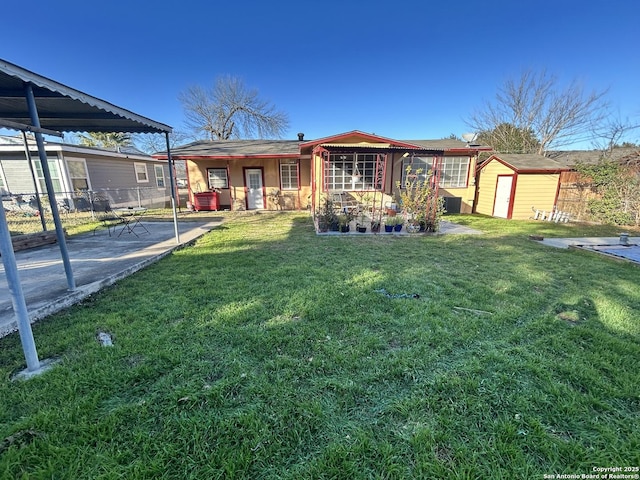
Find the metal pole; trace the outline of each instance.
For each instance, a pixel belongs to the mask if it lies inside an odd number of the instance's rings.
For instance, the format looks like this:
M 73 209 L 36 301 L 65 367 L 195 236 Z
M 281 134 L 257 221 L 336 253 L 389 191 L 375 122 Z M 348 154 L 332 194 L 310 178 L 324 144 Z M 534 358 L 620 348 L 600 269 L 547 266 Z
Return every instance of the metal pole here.
M 40 365 L 23 292 L 20 281 L 13 247 L 5 215 L 4 208 L 0 208 L 0 253 L 4 265 L 5 273 L 12 300 L 13 307 L 17 320 L 19 332 L 24 354 L 27 364 L 27 369 L 32 372 L 39 369 Z
M 38 189 L 38 185 L 33 166 L 32 159 L 25 131 L 21 131 L 25 148 L 25 151 L 30 170 L 35 192 L 36 201 L 41 222 L 43 231 L 47 230 L 45 217 L 44 216 L 44 212 Z
M 165 132 L 166 145 L 167 151 L 167 157 L 169 165 L 169 172 L 171 188 L 171 200 L 173 216 L 175 236 L 177 244 L 180 244 L 180 239 L 179 235 L 177 215 L 176 204 L 176 190 L 174 178 L 174 169 L 173 160 L 171 156 L 169 137 L 169 133 Z
M 49 201 L 54 222 L 58 244 L 60 249 L 67 280 L 68 289 L 72 291 L 76 289 L 75 282 L 66 244 L 66 241 L 57 206 L 54 189 L 48 164 L 43 138 L 41 133 L 35 132 L 35 137 Z M 39 119 L 32 87 L 30 83 L 25 83 L 25 94 L 33 126 L 40 128 Z

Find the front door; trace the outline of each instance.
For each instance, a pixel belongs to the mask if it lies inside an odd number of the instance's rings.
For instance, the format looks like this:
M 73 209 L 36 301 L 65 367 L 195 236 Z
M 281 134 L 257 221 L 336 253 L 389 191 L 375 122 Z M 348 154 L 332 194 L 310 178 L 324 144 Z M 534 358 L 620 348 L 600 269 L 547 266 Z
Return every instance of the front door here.
M 245 169 L 245 182 L 247 194 L 247 210 L 260 209 L 264 209 L 264 199 L 262 175 L 262 169 Z
M 496 193 L 495 194 L 493 214 L 494 217 L 509 218 L 509 208 L 511 201 L 511 195 L 513 176 L 511 175 L 502 175 L 497 177 Z

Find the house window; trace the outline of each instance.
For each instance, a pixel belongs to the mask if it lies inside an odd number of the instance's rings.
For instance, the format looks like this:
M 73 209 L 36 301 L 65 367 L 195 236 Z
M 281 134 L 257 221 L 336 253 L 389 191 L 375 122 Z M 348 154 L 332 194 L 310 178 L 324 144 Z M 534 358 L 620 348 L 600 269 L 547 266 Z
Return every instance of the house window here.
M 207 168 L 208 181 L 208 185 L 210 190 L 216 188 L 228 188 L 228 181 L 227 170 L 224 168 Z
M 432 170 L 432 163 L 433 159 L 430 157 L 407 157 L 403 159 L 402 169 L 401 188 L 405 188 L 407 180 L 407 170 L 410 169 L 411 174 L 417 174 L 420 181 L 426 181 L 431 174 Z
M 376 164 L 376 154 L 345 154 L 338 153 L 334 154 L 330 154 L 329 162 L 325 166 L 324 172 L 326 185 L 329 190 L 349 190 L 353 191 L 374 190 L 374 180 Z
M 134 163 L 134 167 L 136 176 L 137 183 L 147 183 L 149 180 L 147 169 L 147 165 L 143 163 Z
M 440 187 L 447 188 L 466 187 L 467 185 L 469 168 L 469 157 L 442 157 L 442 160 L 440 176 Z
M 164 169 L 162 165 L 154 165 L 156 184 L 158 188 L 165 188 Z
M 89 190 L 88 177 L 87 172 L 86 165 L 84 160 L 67 160 L 67 165 L 71 182 L 72 187 L 74 192 L 83 192 Z
M 282 190 L 298 190 L 298 171 L 296 162 L 291 164 L 280 164 L 280 170 L 281 186 Z
M 463 188 L 467 186 L 469 167 L 469 157 L 441 157 L 441 169 L 439 186 L 445 188 Z M 402 168 L 402 177 L 401 184 L 403 189 L 406 182 L 407 167 L 411 167 L 412 172 L 422 169 L 420 176 L 422 180 L 426 180 L 432 170 L 433 159 L 424 157 L 415 157 L 413 158 L 404 158 Z
M 48 160 L 47 162 L 54 191 L 54 193 L 58 193 L 62 192 L 60 177 L 58 166 L 56 161 Z M 41 192 L 47 192 L 45 180 L 40 160 L 35 160 L 34 165 L 39 186 Z

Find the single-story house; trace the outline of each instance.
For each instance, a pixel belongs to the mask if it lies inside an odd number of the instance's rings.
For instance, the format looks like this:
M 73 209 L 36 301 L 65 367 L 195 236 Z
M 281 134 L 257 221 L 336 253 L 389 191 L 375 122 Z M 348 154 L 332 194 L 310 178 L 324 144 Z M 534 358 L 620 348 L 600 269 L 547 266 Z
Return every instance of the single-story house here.
M 89 147 L 65 143 L 45 142 L 45 148 L 55 193 L 61 204 L 71 209 L 88 210 L 88 194 L 101 196 L 110 202 L 112 206 L 130 206 L 135 205 L 164 207 L 170 203 L 169 167 L 166 161 L 160 161 L 131 147 L 122 147 L 117 150 Z M 30 169 L 22 137 L 1 136 L 0 141 L 0 193 L 4 198 L 20 196 L 25 200 L 36 193 L 43 194 L 47 191 L 35 141 L 28 141 L 33 171 L 33 177 Z
M 500 153 L 492 155 L 479 166 L 475 208 L 473 212 L 509 219 L 530 219 L 533 215 L 533 209 L 550 212 L 556 207 L 560 186 L 560 178 L 562 173 L 571 169 L 556 160 L 535 154 L 504 154 Z
M 475 168 L 479 152 L 490 148 L 449 139 L 441 140 L 397 140 L 357 131 L 353 131 L 313 140 L 305 140 L 303 134 L 298 134 L 298 140 L 247 140 L 199 141 L 171 149 L 172 159 L 185 161 L 190 202 L 198 209 L 219 209 L 273 210 L 278 209 L 315 209 L 320 203 L 322 196 L 335 192 L 359 194 L 366 192 L 381 192 L 388 203 L 395 200 L 399 182 L 402 187 L 405 169 L 409 166 L 414 170 L 437 171 L 439 195 L 445 197 L 445 208 L 450 212 L 471 213 L 474 207 L 475 183 Z M 166 159 L 166 154 L 157 153 L 154 157 L 161 160 Z M 217 199 L 212 204 L 207 197 L 214 194 Z

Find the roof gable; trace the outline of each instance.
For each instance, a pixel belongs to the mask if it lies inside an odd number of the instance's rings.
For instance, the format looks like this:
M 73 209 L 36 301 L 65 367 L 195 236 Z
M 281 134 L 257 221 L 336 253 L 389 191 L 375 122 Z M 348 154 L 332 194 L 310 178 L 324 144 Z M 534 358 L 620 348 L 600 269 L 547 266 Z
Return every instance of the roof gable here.
M 339 134 L 305 142 L 300 145 L 301 148 L 314 147 L 318 145 L 329 144 L 371 144 L 380 143 L 388 146 L 414 148 L 418 148 L 420 145 L 411 144 L 406 142 L 379 136 L 374 134 L 370 134 L 356 130 Z

